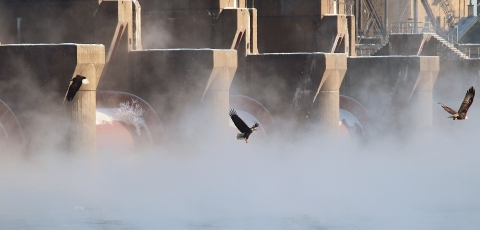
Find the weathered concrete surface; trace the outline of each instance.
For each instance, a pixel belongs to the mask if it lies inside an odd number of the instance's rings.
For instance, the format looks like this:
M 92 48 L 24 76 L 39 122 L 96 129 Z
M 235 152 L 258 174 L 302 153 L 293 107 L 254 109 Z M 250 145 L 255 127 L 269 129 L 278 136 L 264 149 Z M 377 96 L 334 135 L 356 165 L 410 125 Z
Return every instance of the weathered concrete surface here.
M 203 1 L 203 4 L 197 3 L 182 4 L 178 3 L 158 3 L 155 8 L 149 8 L 142 5 L 143 42 L 144 48 L 148 49 L 157 48 L 203 48 L 226 49 L 233 49 L 238 42 L 238 38 L 247 37 L 247 44 L 250 44 L 250 19 L 255 19 L 250 17 L 249 11 L 255 11 L 255 9 L 237 8 L 246 4 L 239 4 L 236 8 L 232 8 L 234 1 L 222 0 L 217 1 Z
M 103 45 L 89 45 L 77 44 L 77 64 L 73 76 L 80 74 L 86 77 L 91 83 L 82 86 L 70 104 L 70 115 L 72 119 L 72 124 L 69 143 L 70 143 L 72 151 L 78 153 L 94 153 L 96 149 L 96 91 L 105 63 L 105 50 Z
M 229 89 L 237 67 L 237 52 L 233 50 L 191 49 L 167 49 L 165 50 L 147 50 L 130 52 L 129 57 L 132 68 L 130 77 L 133 87 L 132 93 L 147 101 L 155 110 L 164 123 L 166 129 L 175 132 L 178 124 L 184 122 L 186 118 L 192 118 L 196 116 L 205 124 L 211 124 L 215 127 L 228 127 Z
M 240 40 L 245 36 L 245 41 L 243 45 L 246 46 L 243 50 L 249 50 L 250 46 L 250 19 L 249 10 L 245 8 L 241 9 L 226 9 L 222 10 L 215 23 L 214 32 L 215 34 L 213 38 L 214 40 L 214 49 L 237 49 L 240 44 Z
M 143 23 L 143 47 L 148 48 L 203 48 L 226 49 L 234 49 L 238 50 L 238 66 L 245 66 L 245 56 L 247 53 L 258 52 L 256 43 L 257 39 L 256 27 L 256 9 L 236 8 L 211 8 L 213 3 L 204 1 L 202 4 L 201 1 L 197 3 L 190 2 L 178 3 L 168 3 L 164 2 L 153 5 L 149 2 L 142 6 Z M 133 85 L 127 73 L 128 62 L 125 57 L 127 57 L 127 32 L 119 39 L 116 53 L 112 53 L 112 58 L 108 68 L 104 71 L 104 81 L 101 82 L 99 89 L 104 90 L 118 90 L 128 92 L 133 92 Z M 121 14 L 119 10 L 119 19 L 123 18 Z M 151 10 L 156 8 L 162 10 Z M 240 73 L 243 77 L 245 73 Z
M 312 17 L 308 16 L 302 17 L 262 17 L 259 9 L 258 26 L 258 49 L 260 53 L 278 53 L 282 52 L 286 53 L 295 52 L 313 52 L 315 47 L 314 42 L 314 33 L 320 20 L 316 17 Z
M 372 130 L 374 135 L 381 136 L 394 133 L 402 137 L 406 138 L 413 134 L 419 133 L 428 135 L 432 128 L 432 108 L 434 104 L 432 100 L 432 93 L 433 87 L 439 72 L 439 57 L 401 56 L 384 56 L 382 57 L 360 57 L 348 59 L 348 67 L 343 84 L 341 88 L 342 94 L 354 98 L 364 105 L 368 111 L 376 111 L 370 113 L 371 119 L 369 130 Z
M 356 24 L 356 20 L 355 16 L 351 15 L 347 15 L 346 17 L 347 21 L 347 27 L 349 39 L 349 56 L 355 57 L 356 55 L 356 43 L 357 37 Z
M 339 88 L 344 76 L 346 69 L 346 54 L 306 53 L 280 53 L 278 54 L 267 54 L 251 55 L 247 56 L 247 66 L 246 91 L 248 96 L 258 101 L 268 109 L 274 117 L 281 119 L 286 118 L 294 118 L 301 123 L 307 120 L 317 124 L 319 132 L 330 134 L 338 131 L 339 113 Z
M 2 150 L 0 154 L 4 155 L 22 154 L 25 150 L 25 140 L 23 132 L 21 127 L 15 115 L 8 106 L 7 104 L 0 100 L 0 145 Z
M 320 20 L 320 1 L 303 0 L 297 1 L 289 1 L 287 4 L 280 1 L 255 1 L 254 6 L 258 12 L 258 49 L 260 53 L 298 52 L 314 52 L 314 34 Z
M 142 2 L 142 8 L 156 9 L 163 10 L 191 10 L 200 9 L 204 10 L 211 9 L 223 9 L 227 7 L 234 7 L 234 1 L 230 0 L 197 0 L 175 1 L 165 1 L 149 0 L 145 0 Z M 245 7 L 245 0 L 239 0 L 237 7 Z
M 480 59 L 452 60 L 440 59 L 440 70 L 433 92 L 433 97 L 436 102 L 440 101 L 456 110 L 459 108 L 461 101 L 464 97 L 467 90 L 473 85 L 478 91 L 480 78 Z M 462 128 L 459 124 L 447 119 L 448 115 L 440 106 L 435 105 L 434 110 L 434 118 L 435 124 L 440 124 L 438 128 L 442 131 L 447 132 L 454 130 L 461 132 Z M 480 110 L 479 101 L 475 99 L 468 112 L 469 121 L 460 123 L 463 125 L 471 125 L 471 122 L 475 122 L 480 116 Z
M 117 20 L 117 2 L 103 2 L 100 6 L 97 0 L 70 0 L 68 1 L 0 1 L 0 7 L 2 16 L 0 19 L 0 42 L 3 44 L 20 43 L 62 43 L 66 42 L 88 44 L 104 44 L 108 51 L 108 46 L 111 40 Z M 20 40 L 18 40 L 17 33 L 17 18 L 22 18 L 20 30 Z
M 338 132 L 339 111 L 340 105 L 339 97 L 340 98 L 339 90 L 345 75 L 347 68 L 347 62 L 346 55 L 340 55 L 326 54 L 325 63 L 325 69 L 317 94 L 314 99 L 313 103 L 318 99 L 318 108 L 320 124 L 320 129 L 325 132 L 330 133 Z
M 350 38 L 355 35 L 355 26 L 349 28 L 349 23 L 354 25 L 355 21 L 353 16 L 348 16 L 348 21 L 346 15 L 325 15 L 320 20 L 318 15 L 308 16 L 303 15 L 292 17 L 282 17 L 264 16 L 264 12 L 258 10 L 259 14 L 258 19 L 258 50 L 262 53 L 280 53 L 305 52 L 350 53 L 350 50 L 354 50 L 355 44 Z M 352 44 L 354 48 L 350 48 Z
M 29 152 L 33 153 L 44 148 L 56 148 L 63 145 L 68 150 L 72 149 L 76 152 L 93 152 L 95 148 L 95 92 L 104 63 L 105 54 L 103 45 L 59 44 L 46 44 L 42 45 L 6 45 L 0 46 L 0 92 L 0 99 L 10 106 L 12 110 L 16 115 L 26 135 Z M 70 80 L 77 74 L 83 74 L 91 83 L 87 85 L 83 85 L 72 102 L 63 102 Z
M 375 56 L 388 55 L 407 55 L 430 56 L 439 56 L 443 58 L 450 59 L 466 59 L 467 56 L 451 44 L 446 41 L 438 35 L 431 33 L 425 33 L 421 34 L 393 34 L 389 35 L 389 41 L 388 46 L 385 46 L 376 52 Z
M 425 39 L 429 38 L 432 35 L 422 34 L 393 34 L 389 36 L 390 49 L 389 52 L 390 55 L 418 55 L 420 49 Z
M 250 25 L 249 29 L 250 31 L 250 44 L 249 48 L 247 45 L 247 49 L 249 53 L 253 54 L 257 54 L 258 52 L 258 13 L 256 9 L 248 8 L 249 12 L 250 20 L 249 19 Z
M 347 20 L 347 16 L 343 15 L 326 15 L 321 18 L 320 25 L 316 33 L 316 45 L 317 43 L 316 51 L 320 52 L 333 53 L 349 53 L 350 47 L 350 37 L 349 33 Z

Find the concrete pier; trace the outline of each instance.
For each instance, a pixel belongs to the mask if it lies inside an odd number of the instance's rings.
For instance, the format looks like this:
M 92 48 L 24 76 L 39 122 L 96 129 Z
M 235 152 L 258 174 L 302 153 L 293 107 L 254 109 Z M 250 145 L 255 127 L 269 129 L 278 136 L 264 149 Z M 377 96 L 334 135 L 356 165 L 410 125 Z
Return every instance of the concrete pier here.
M 70 115 L 72 119 L 70 135 L 70 147 L 73 152 L 78 153 L 94 153 L 96 150 L 96 91 L 105 62 L 105 51 L 103 45 L 89 45 L 77 44 L 77 64 L 74 75 L 80 74 L 89 80 L 89 84 L 83 85 L 77 93 L 73 100 L 69 104 Z
M 185 118 L 204 114 L 197 117 L 205 124 L 212 122 L 213 127 L 228 127 L 229 95 L 229 89 L 237 67 L 237 54 L 236 50 L 204 49 L 159 49 L 153 50 L 133 51 L 129 53 L 130 63 L 132 67 L 130 78 L 133 88 L 132 93 L 146 100 L 155 110 L 164 123 L 166 129 L 172 132 L 176 132 L 178 124 L 183 122 Z
M 245 92 L 250 92 L 246 95 L 256 99 L 270 111 L 274 117 L 285 119 L 295 118 L 300 124 L 307 121 L 313 123 L 319 132 L 334 135 L 338 132 L 339 116 L 339 89 L 346 71 L 347 54 L 315 53 L 281 53 L 277 54 L 265 54 L 251 55 L 247 56 L 247 76 Z
M 52 148 L 63 151 L 72 151 L 78 153 L 89 153 L 95 151 L 95 91 L 105 60 L 104 45 L 62 44 L 40 44 L 36 45 L 22 44 L 20 45 L 6 45 L 0 46 L 0 97 L 12 110 L 16 114 L 20 124 L 26 136 L 28 152 L 32 153 L 40 151 L 44 148 Z M 83 74 L 91 83 L 82 86 L 72 102 L 63 101 L 69 86 L 70 79 L 77 74 Z
M 434 105 L 432 98 L 432 91 L 439 72 L 439 57 L 411 56 L 384 56 L 380 57 L 361 57 L 348 59 L 348 67 L 342 87 L 342 94 L 354 98 L 364 105 L 368 111 L 376 111 L 370 116 L 369 128 L 378 136 L 384 136 L 395 133 L 402 137 L 407 137 L 414 133 L 427 133 L 431 131 L 432 125 L 432 109 Z
M 343 81 L 347 68 L 347 62 L 346 55 L 338 54 L 325 54 L 325 62 L 320 62 L 325 64 L 325 69 L 319 86 L 318 87 L 318 93 L 315 97 L 313 103 L 318 99 L 318 108 L 320 125 L 319 127 L 322 132 L 332 134 L 338 133 L 339 110 L 340 106 L 340 99 L 339 89 Z

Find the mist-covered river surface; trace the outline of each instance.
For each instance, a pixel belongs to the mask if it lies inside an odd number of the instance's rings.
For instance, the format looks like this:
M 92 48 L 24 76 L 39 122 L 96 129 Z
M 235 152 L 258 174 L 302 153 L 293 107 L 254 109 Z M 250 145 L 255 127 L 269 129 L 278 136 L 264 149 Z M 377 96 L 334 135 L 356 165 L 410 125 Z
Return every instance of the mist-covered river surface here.
M 3 157 L 0 162 L 0 229 L 318 229 L 322 230 L 391 229 L 480 229 L 480 145 L 469 140 L 443 140 L 436 143 L 407 146 L 387 144 L 361 148 L 349 145 L 334 146 L 319 142 L 260 144 L 253 140 L 247 144 L 241 141 L 216 145 L 196 144 L 171 146 L 145 153 L 121 154 L 115 152 L 99 153 L 94 157 L 75 156 L 50 152 L 27 158 Z

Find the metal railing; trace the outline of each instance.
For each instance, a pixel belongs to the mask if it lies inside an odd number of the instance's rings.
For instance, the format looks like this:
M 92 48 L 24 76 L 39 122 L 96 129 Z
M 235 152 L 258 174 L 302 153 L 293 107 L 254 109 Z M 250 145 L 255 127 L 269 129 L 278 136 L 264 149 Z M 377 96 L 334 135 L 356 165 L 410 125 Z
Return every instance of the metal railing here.
M 393 34 L 408 34 L 427 33 L 431 33 L 435 32 L 435 29 L 431 23 L 427 22 L 426 23 L 422 22 L 415 22 L 411 21 L 413 22 L 400 22 L 392 23 L 391 26 L 390 33 Z
M 462 51 L 468 58 L 480 58 L 480 46 L 478 45 L 467 45 L 469 44 L 458 47 L 458 49 Z

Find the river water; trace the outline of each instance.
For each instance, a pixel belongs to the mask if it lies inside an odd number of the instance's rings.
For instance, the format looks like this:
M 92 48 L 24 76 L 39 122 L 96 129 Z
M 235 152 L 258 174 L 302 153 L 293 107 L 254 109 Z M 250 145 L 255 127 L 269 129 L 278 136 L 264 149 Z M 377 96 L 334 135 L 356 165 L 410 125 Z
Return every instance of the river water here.
M 459 143 L 445 139 L 433 145 L 405 146 L 385 145 L 362 149 L 350 146 L 329 146 L 324 143 L 308 140 L 308 144 L 290 143 L 260 144 L 253 139 L 247 144 L 237 140 L 216 145 L 194 144 L 176 145 L 146 153 L 126 154 L 102 153 L 92 157 L 74 157 L 59 153 L 45 153 L 26 159 L 3 158 L 0 162 L 0 229 L 315 229 L 319 230 L 394 229 L 456 229 L 478 229 L 480 222 L 480 155 L 477 150 L 480 145 L 469 140 Z

